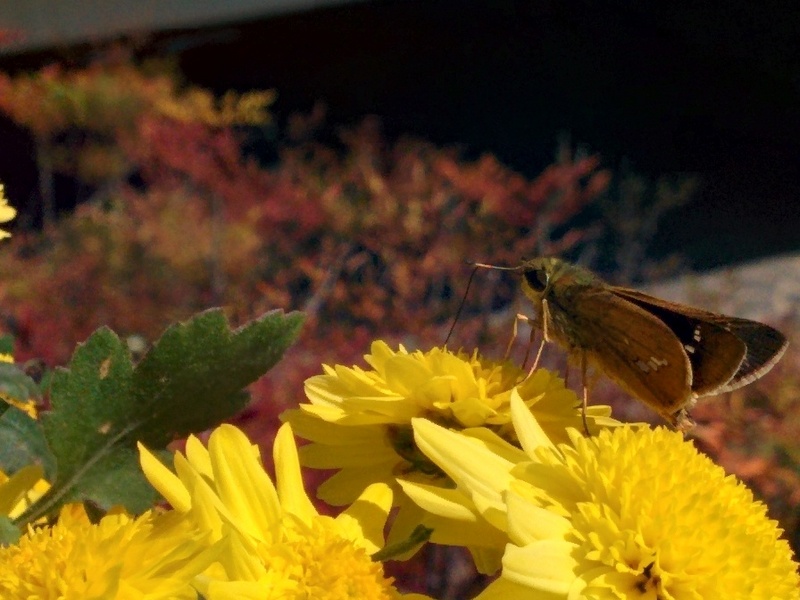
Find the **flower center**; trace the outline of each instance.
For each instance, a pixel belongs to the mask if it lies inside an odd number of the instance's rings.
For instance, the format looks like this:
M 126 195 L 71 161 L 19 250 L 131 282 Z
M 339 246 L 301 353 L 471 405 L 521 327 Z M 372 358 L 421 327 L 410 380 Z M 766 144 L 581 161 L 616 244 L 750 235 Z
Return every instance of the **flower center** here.
M 262 545 L 259 550 L 265 565 L 269 571 L 280 571 L 282 575 L 297 582 L 299 594 L 298 598 L 317 598 L 323 600 L 346 600 L 355 599 L 380 600 L 394 598 L 396 594 L 392 585 L 393 579 L 384 576 L 381 563 L 372 561 L 364 549 L 344 538 L 332 527 L 327 525 L 327 519 L 316 520 L 310 529 L 286 527 L 286 541 L 276 544 Z

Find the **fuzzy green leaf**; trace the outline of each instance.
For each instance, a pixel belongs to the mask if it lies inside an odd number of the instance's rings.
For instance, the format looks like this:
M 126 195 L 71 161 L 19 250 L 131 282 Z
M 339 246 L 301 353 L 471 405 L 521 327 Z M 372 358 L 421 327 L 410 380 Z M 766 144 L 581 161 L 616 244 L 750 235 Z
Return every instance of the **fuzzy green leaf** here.
M 0 395 L 22 402 L 30 400 L 41 400 L 41 393 L 39 387 L 29 376 L 13 363 L 0 362 Z
M 52 512 L 64 502 L 90 500 L 106 509 L 119 503 L 135 514 L 152 505 L 155 495 L 140 472 L 135 444 L 138 440 L 156 451 L 177 437 L 209 428 L 232 416 L 245 406 L 248 397 L 243 388 L 257 379 L 279 360 L 286 348 L 294 341 L 302 322 L 302 314 L 273 311 L 232 332 L 221 309 L 201 313 L 188 321 L 170 327 L 136 367 L 132 366 L 127 347 L 111 330 L 101 328 L 76 350 L 68 369 L 61 369 L 54 374 L 51 387 L 52 411 L 42 416 L 45 434 L 58 463 L 57 479 L 50 491 L 22 520 L 26 521 Z
M 15 407 L 9 407 L 0 417 L 0 469 L 9 476 L 27 465 L 38 464 L 42 467 L 46 479 L 51 482 L 55 475 L 56 468 L 55 459 L 48 446 L 40 423 Z
M 247 404 L 248 397 L 241 389 L 257 379 L 276 363 L 298 334 L 303 318 L 302 314 L 274 311 L 232 333 L 223 314 L 219 309 L 206 312 L 184 324 L 171 327 L 138 365 L 134 373 L 133 390 L 140 420 L 158 414 L 140 434 L 138 439 L 147 445 L 156 448 L 164 445 L 176 437 L 182 437 L 191 432 L 204 430 L 235 414 Z

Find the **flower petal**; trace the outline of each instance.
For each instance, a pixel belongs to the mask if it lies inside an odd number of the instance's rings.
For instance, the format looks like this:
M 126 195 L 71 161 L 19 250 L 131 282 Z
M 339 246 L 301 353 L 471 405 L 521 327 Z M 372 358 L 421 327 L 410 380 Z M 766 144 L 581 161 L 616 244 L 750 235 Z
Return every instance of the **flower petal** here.
M 276 473 L 277 491 L 281 507 L 285 510 L 294 514 L 304 522 L 308 523 L 319 514 L 306 494 L 295 443 L 292 430 L 290 424 L 284 424 L 279 430 L 274 441 L 273 452 Z
M 564 597 L 569 591 L 576 576 L 574 570 L 576 566 L 576 562 L 571 555 L 575 548 L 573 544 L 558 540 L 548 540 L 521 547 L 511 545 L 507 546 L 503 560 L 503 578 L 539 591 L 560 594 Z
M 516 387 L 511 393 L 510 400 L 510 406 L 512 421 L 522 449 L 530 456 L 534 456 L 536 448 L 543 447 L 554 447 L 554 444 L 544 431 L 538 421 L 533 415 L 531 411 L 522 399 Z
M 191 507 L 191 497 L 183 482 L 143 445 L 138 443 L 141 467 L 149 482 L 169 503 L 172 507 L 180 512 L 188 512 Z
M 341 526 L 346 538 L 352 541 L 366 550 L 369 555 L 373 554 L 382 548 L 384 544 L 384 530 L 392 502 L 393 495 L 390 487 L 384 484 L 373 484 L 364 490 L 360 497 L 336 518 L 336 522 Z
M 254 457 L 251 443 L 241 431 L 231 425 L 221 425 L 210 435 L 208 447 L 214 474 L 214 479 L 219 497 L 231 512 L 238 529 L 258 539 L 268 538 L 281 519 L 281 509 L 277 493 L 269 477 L 258 460 Z
M 507 487 L 512 478 L 509 473 L 514 464 L 504 459 L 465 436 L 448 430 L 425 419 L 418 418 L 412 420 L 417 445 L 431 460 L 441 468 L 460 486 L 469 491 L 475 496 L 480 496 L 487 500 L 490 505 L 503 506 L 501 494 Z

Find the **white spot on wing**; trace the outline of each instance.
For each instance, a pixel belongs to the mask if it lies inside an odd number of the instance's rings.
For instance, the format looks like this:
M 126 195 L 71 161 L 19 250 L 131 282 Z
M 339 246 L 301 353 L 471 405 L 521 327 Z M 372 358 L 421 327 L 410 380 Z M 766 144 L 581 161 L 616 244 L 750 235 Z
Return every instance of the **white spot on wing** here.
M 644 373 L 655 372 L 660 368 L 668 365 L 669 363 L 666 359 L 653 357 L 652 356 L 646 361 L 641 359 L 637 360 L 634 364 Z

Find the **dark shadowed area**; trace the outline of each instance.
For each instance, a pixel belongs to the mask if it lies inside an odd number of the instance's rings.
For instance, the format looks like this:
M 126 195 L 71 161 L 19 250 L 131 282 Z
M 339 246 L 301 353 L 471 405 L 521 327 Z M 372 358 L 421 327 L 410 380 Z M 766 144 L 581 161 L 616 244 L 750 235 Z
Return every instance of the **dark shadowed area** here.
M 687 1 L 639 4 L 631 2 L 528 2 L 500 0 L 357 2 L 198 29 L 159 32 L 144 43 L 144 53 L 176 56 L 190 81 L 220 90 L 274 87 L 280 95 L 274 110 L 281 120 L 322 100 L 327 106 L 329 124 L 353 124 L 369 113 L 380 116 L 389 135 L 414 134 L 441 144 L 458 144 L 469 157 L 489 152 L 530 177 L 552 161 L 560 135 L 602 156 L 607 167 L 617 168 L 625 158 L 635 171 L 654 176 L 671 173 L 698 174 L 703 183 L 693 203 L 667 215 L 652 247 L 654 254 L 684 253 L 694 267 L 705 268 L 799 248 L 800 126 L 800 13 L 789 1 L 692 3 Z M 53 59 L 53 53 L 4 58 L 0 66 L 13 70 Z

